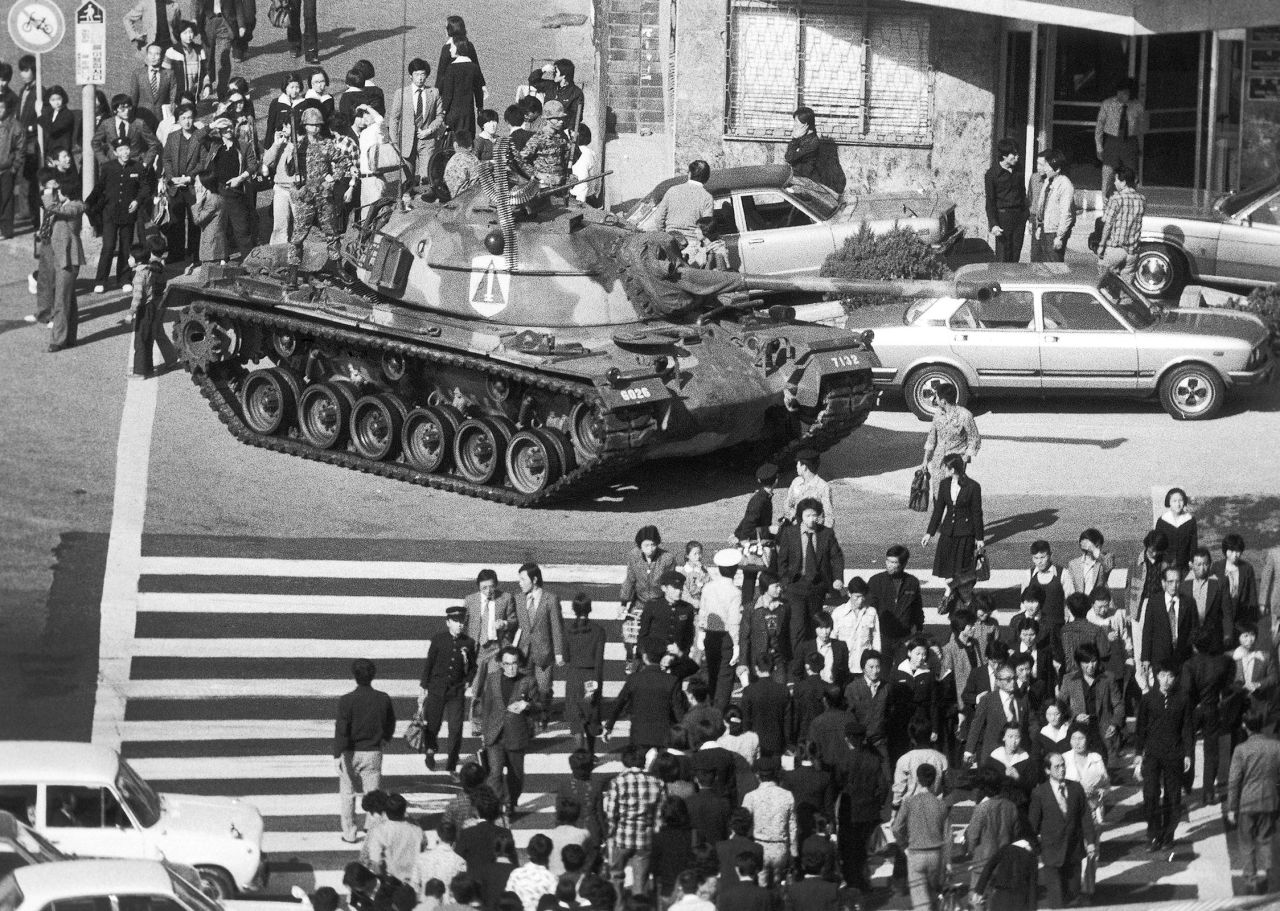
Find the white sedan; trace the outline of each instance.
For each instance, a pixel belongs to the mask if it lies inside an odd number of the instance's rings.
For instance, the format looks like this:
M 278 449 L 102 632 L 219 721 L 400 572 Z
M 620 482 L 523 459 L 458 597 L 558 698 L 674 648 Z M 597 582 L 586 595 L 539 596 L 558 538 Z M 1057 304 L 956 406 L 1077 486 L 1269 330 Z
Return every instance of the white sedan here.
M 77 860 L 38 864 L 17 868 L 0 880 L 0 911 L 41 911 L 53 908 L 77 911 L 278 911 L 295 906 L 278 902 L 232 900 L 219 901 L 209 897 L 180 873 L 181 869 L 159 860 Z

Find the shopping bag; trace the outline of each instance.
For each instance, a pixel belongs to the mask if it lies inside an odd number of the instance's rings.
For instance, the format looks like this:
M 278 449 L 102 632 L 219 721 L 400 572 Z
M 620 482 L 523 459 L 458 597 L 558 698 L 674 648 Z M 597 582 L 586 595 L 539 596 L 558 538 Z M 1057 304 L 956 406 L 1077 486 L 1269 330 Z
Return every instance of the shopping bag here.
M 925 468 L 918 468 L 914 474 L 910 489 L 909 500 L 909 508 L 914 511 L 923 512 L 928 511 L 930 499 L 930 472 Z
M 985 582 L 990 580 L 991 576 L 991 570 L 988 558 L 985 551 L 977 554 L 975 559 L 974 572 L 979 582 Z
M 419 753 L 423 751 L 425 740 L 425 725 L 421 711 L 417 711 L 408 723 L 404 735 L 405 742 L 413 752 Z

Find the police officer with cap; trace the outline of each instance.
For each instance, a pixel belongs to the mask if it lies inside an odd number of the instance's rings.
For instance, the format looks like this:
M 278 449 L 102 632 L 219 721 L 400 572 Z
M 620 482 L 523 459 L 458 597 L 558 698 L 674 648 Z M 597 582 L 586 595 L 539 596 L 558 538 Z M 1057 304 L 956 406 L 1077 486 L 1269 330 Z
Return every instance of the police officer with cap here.
M 425 765 L 430 771 L 436 771 L 437 737 L 442 720 L 447 721 L 449 730 L 447 771 L 455 776 L 461 746 L 465 691 L 476 670 L 477 645 L 465 631 L 467 612 L 465 607 L 459 605 L 446 608 L 447 629 L 432 637 L 420 681 L 419 709 L 423 716 Z
M 651 637 L 662 642 L 665 652 L 677 656 L 688 656 L 694 646 L 696 609 L 681 598 L 687 577 L 675 570 L 667 570 L 658 580 L 664 597 L 647 602 L 642 612 L 639 636 L 640 641 Z
M 738 640 L 743 610 L 742 595 L 734 580 L 742 560 L 742 552 L 736 548 L 726 548 L 716 552 L 713 558 L 716 570 L 702 590 L 701 607 L 696 620 L 698 631 L 696 650 L 704 656 L 708 684 L 713 705 L 722 711 L 728 706 L 732 693 L 735 666 L 739 652 Z

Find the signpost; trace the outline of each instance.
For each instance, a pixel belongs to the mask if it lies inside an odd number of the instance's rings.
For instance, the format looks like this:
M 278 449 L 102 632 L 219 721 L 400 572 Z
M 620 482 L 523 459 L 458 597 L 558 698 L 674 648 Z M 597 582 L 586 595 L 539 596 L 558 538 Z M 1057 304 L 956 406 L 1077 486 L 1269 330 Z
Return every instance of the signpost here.
M 104 6 L 94 0 L 86 0 L 75 9 L 75 50 L 76 82 L 82 86 L 82 147 L 84 151 L 82 167 L 82 198 L 87 198 L 94 186 L 96 161 L 91 151 L 95 127 L 96 88 L 106 82 L 106 31 Z
M 8 28 L 11 39 L 20 48 L 35 56 L 35 100 L 37 113 L 41 112 L 44 98 L 41 61 L 42 55 L 55 49 L 65 36 L 66 24 L 60 8 L 51 0 L 17 0 L 10 9 L 8 17 Z M 45 151 L 42 132 L 37 129 L 36 138 L 42 159 Z M 38 224 L 37 213 L 32 213 L 33 224 Z

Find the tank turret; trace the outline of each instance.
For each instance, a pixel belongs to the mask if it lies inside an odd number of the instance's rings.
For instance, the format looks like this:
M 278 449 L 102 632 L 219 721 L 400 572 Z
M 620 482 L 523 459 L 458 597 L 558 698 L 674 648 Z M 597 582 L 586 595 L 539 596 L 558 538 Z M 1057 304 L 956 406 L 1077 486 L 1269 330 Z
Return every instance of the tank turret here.
M 258 247 L 238 266 L 208 266 L 168 283 L 168 305 L 183 308 L 174 336 L 193 379 L 236 438 L 268 450 L 517 505 L 534 505 L 569 497 L 647 459 L 735 449 L 751 460 L 786 460 L 803 448 L 825 450 L 858 428 L 873 407 L 872 368 L 878 366 L 869 336 L 796 320 L 786 294 L 980 294 L 949 282 L 852 282 L 828 278 L 782 279 L 690 268 L 668 234 L 637 231 L 614 217 L 551 198 L 539 201 L 501 187 L 488 169 L 483 186 L 445 204 L 378 202 L 342 240 L 342 266 L 335 270 L 322 249 L 305 249 L 299 282 L 292 281 L 286 247 Z

